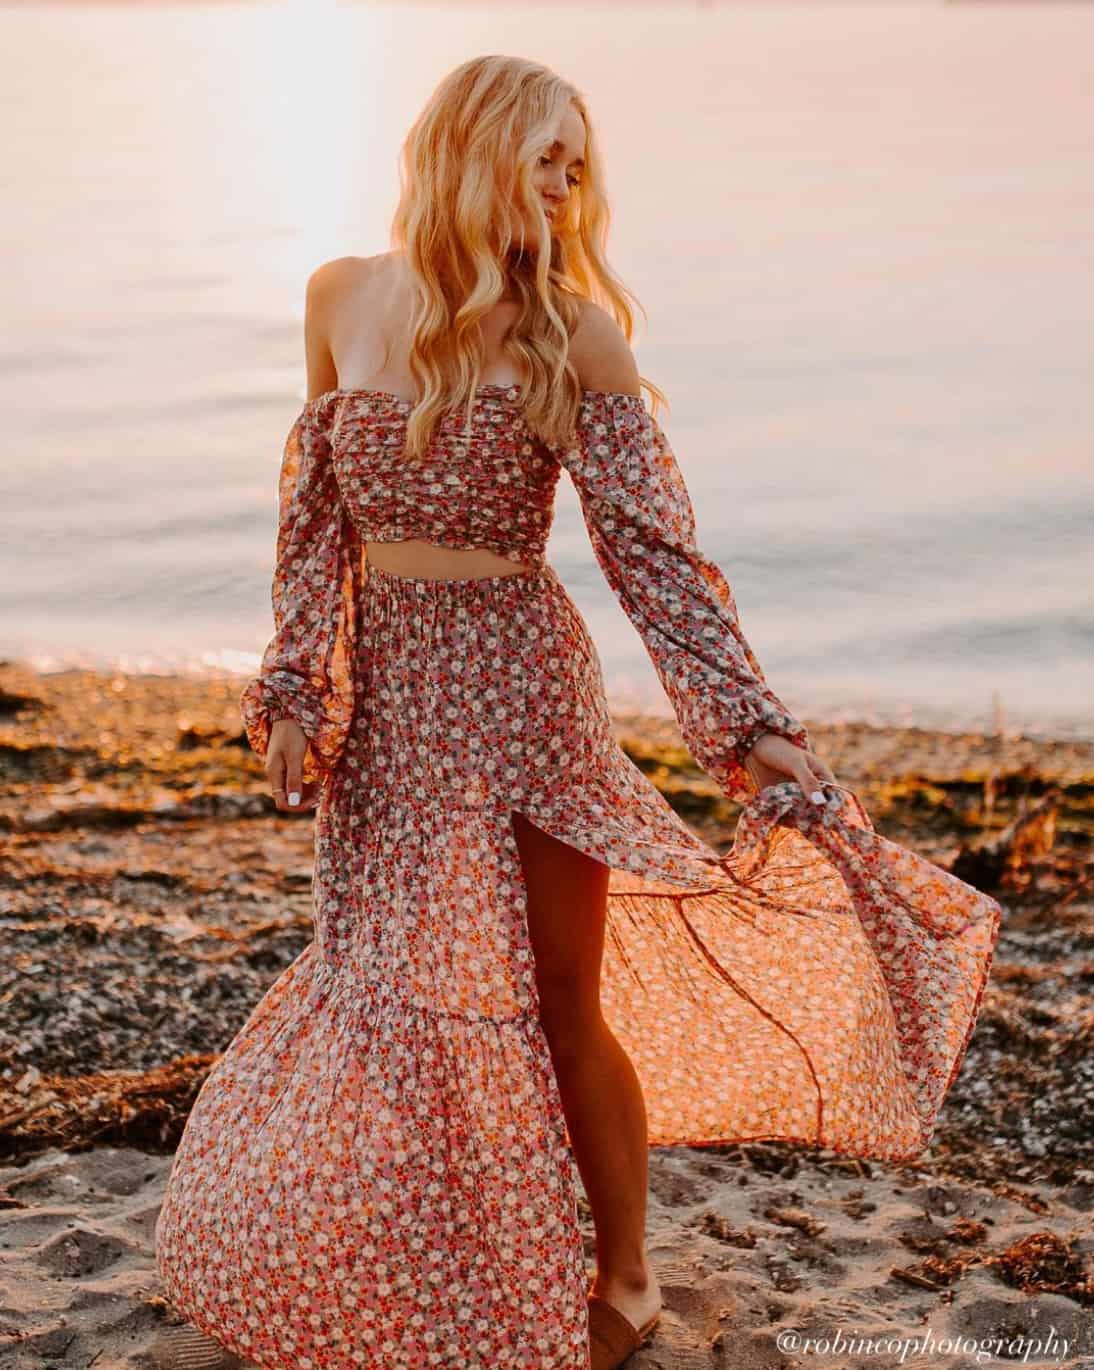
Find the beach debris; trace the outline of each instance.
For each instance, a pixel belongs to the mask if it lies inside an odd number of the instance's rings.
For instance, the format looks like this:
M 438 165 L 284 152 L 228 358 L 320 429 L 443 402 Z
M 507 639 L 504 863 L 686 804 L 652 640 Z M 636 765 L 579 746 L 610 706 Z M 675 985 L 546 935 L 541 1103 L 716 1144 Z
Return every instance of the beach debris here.
M 699 1230 L 721 1242 L 743 1249 L 754 1249 L 757 1243 L 757 1235 L 750 1227 L 743 1230 L 734 1226 L 729 1219 L 708 1209 L 700 1215 L 697 1224 Z
M 1061 797 L 1059 789 L 1054 786 L 1035 803 L 1025 808 L 994 838 L 973 848 L 963 847 L 951 865 L 952 873 L 984 890 L 1001 889 L 1028 881 L 1031 866 L 1048 858 L 1054 849 L 1057 832 L 1057 818 Z
M 804 1211 L 771 1204 L 764 1208 L 762 1216 L 769 1221 L 779 1225 L 793 1227 L 810 1236 L 818 1236 L 825 1231 L 826 1224 Z
M 1052 1231 L 1039 1231 L 1023 1237 L 1002 1252 L 984 1257 L 983 1264 L 991 1268 L 1008 1284 L 1027 1293 L 1045 1292 L 1064 1295 L 1086 1306 L 1094 1306 L 1094 1254 L 1075 1250 L 1077 1238 L 1065 1240 Z

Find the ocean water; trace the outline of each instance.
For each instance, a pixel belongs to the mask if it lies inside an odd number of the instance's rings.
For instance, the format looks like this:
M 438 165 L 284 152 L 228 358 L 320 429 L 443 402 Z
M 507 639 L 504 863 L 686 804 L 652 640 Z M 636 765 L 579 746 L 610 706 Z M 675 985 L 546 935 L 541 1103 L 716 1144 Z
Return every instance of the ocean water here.
M 586 93 L 604 141 L 614 215 L 610 262 L 648 311 L 635 343 L 641 370 L 670 395 L 662 419 L 693 494 L 701 543 L 733 584 L 744 628 L 773 686 L 800 716 L 1089 735 L 1094 684 L 1092 326 L 1094 311 L 1094 8 L 1081 5 L 863 3 L 346 6 L 303 0 L 269 5 L 17 5 L 0 8 L 0 34 L 9 57 L 0 103 L 7 139 L 0 234 L 6 258 L 0 388 L 6 418 L 0 480 L 0 652 L 49 668 L 85 663 L 146 671 L 253 670 L 269 633 L 277 467 L 284 437 L 303 399 L 303 283 L 322 260 L 387 250 L 402 135 L 443 72 L 476 52 L 517 52 L 550 63 Z M 575 495 L 564 475 L 548 554 L 591 625 L 615 704 L 669 711 L 650 662 L 593 559 Z

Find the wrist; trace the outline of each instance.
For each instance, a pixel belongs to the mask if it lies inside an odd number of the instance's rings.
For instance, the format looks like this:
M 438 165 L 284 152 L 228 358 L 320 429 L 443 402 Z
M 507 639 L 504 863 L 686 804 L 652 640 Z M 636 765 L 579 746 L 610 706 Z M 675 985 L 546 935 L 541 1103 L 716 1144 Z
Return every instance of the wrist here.
M 735 750 L 742 763 L 749 758 L 758 742 L 770 733 L 770 729 L 761 723 L 757 723 L 746 732 L 744 736 L 738 738 Z

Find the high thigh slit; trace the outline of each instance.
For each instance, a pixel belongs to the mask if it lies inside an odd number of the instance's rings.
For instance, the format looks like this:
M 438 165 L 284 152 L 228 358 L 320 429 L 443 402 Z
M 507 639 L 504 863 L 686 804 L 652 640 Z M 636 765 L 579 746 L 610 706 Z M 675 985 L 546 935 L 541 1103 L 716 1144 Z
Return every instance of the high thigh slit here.
M 876 831 L 852 790 L 828 785 L 820 807 L 788 780 L 755 794 L 742 761 L 755 737 L 773 730 L 804 746 L 808 735 L 768 687 L 740 631 L 728 586 L 695 545 L 690 506 L 665 436 L 636 396 L 587 393 L 576 446 L 559 456 L 530 438 L 511 389 L 485 386 L 477 395 L 469 440 L 456 414 L 441 426 L 435 459 L 409 469 L 398 454 L 408 405 L 380 392 L 333 392 L 309 403 L 291 431 L 282 466 L 273 640 L 241 700 L 249 738 L 263 756 L 274 717 L 294 717 L 310 740 L 304 778 L 317 780 L 312 941 L 269 988 L 199 1091 L 175 1159 L 156 1231 L 158 1270 L 181 1315 L 251 1362 L 281 1369 L 585 1370 L 587 1279 L 578 1219 L 576 1171 L 541 1017 L 514 814 L 609 868 L 600 1003 L 605 1020 L 633 1061 L 645 1098 L 651 1146 L 778 1138 L 861 1157 L 906 1161 L 924 1149 L 973 1030 L 1000 923 L 997 902 Z M 619 747 L 606 701 L 600 659 L 577 607 L 543 554 L 560 469 L 575 479 L 598 560 L 649 648 L 695 757 L 742 806 L 731 851 L 721 855 L 699 837 Z M 398 576 L 367 562 L 361 540 L 377 535 L 487 546 L 531 569 L 464 580 Z

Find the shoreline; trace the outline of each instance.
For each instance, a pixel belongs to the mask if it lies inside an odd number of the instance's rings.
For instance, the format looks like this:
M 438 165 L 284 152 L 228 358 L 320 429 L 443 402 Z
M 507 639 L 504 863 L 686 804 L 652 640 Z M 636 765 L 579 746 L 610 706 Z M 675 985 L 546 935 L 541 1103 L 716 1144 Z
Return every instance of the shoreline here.
M 79 672 L 39 675 L 23 664 L 0 661 L 0 878 L 9 966 L 0 975 L 6 1022 L 0 1032 L 0 1163 L 79 1140 L 172 1147 L 203 1072 L 276 975 L 311 941 L 312 815 L 278 814 L 238 718 L 238 681 Z M 965 1148 L 978 1144 L 970 1084 L 1028 1062 L 1043 1073 L 1058 1059 L 1077 1067 L 1085 1033 L 1081 987 L 1094 981 L 1094 908 L 1084 887 L 1094 826 L 1094 744 L 856 724 L 810 725 L 814 745 L 842 782 L 856 789 L 879 830 L 999 897 L 1007 910 L 986 1003 L 945 1114 L 951 1129 L 962 1119 Z M 620 713 L 615 730 L 626 753 L 702 838 L 718 851 L 728 851 L 739 809 L 692 760 L 673 720 Z M 1000 1174 L 1066 1182 L 1068 1165 L 1094 1165 L 1094 1140 L 1084 1147 L 1078 1110 L 1055 1119 L 1079 1147 L 1075 1157 L 1033 1116 L 1007 1124 L 1008 1104 L 996 1099 L 998 1159 L 982 1148 L 962 1173 L 979 1181 Z M 1094 1105 L 1094 1080 L 1075 1104 Z M 948 1127 L 942 1125 L 935 1141 L 945 1151 Z
M 271 982 L 311 941 L 312 816 L 277 814 L 238 717 L 239 680 L 74 671 L 38 673 L 21 662 L 0 662 L 0 863 L 5 955 L 0 961 L 0 1201 L 9 1235 L 0 1257 L 11 1290 L 0 1312 L 0 1344 L 28 1366 L 86 1367 L 92 1345 L 107 1347 L 95 1365 L 150 1365 L 148 1343 L 173 1317 L 159 1296 L 151 1255 L 152 1227 L 175 1144 L 204 1075 Z M 806 719 L 815 748 L 861 797 L 877 828 L 994 894 L 1004 904 L 1004 924 L 980 1018 L 929 1149 L 910 1166 L 892 1166 L 772 1141 L 655 1149 L 651 1154 L 650 1244 L 667 1294 L 663 1347 L 678 1346 L 680 1365 L 716 1365 L 721 1345 L 742 1365 L 772 1365 L 779 1327 L 833 1327 L 837 1304 L 854 1310 L 860 1329 L 883 1323 L 860 1279 L 867 1269 L 910 1335 L 930 1310 L 933 1328 L 980 1327 L 997 1315 L 1033 1333 L 1053 1323 L 1080 1356 L 1094 1353 L 1080 1342 L 1094 1306 L 1094 1079 L 1089 992 L 1094 980 L 1094 907 L 1089 884 L 1094 808 L 1094 743 L 851 723 L 816 726 Z M 692 761 L 672 720 L 619 713 L 616 733 L 627 754 L 706 841 L 728 851 L 738 809 Z M 582 1222 L 591 1256 L 591 1221 L 583 1199 Z

